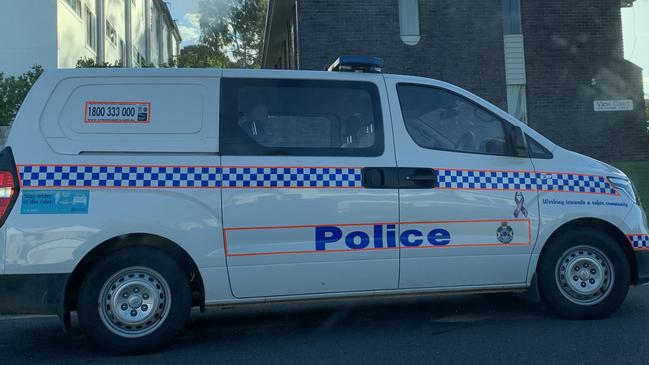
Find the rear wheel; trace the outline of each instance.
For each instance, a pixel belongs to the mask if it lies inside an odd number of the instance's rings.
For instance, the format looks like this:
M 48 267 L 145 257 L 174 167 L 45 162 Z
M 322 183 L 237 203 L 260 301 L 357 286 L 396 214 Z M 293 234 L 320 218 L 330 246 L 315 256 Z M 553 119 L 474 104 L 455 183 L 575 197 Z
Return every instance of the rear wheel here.
M 87 274 L 79 290 L 78 309 L 79 321 L 83 331 L 101 349 L 120 354 L 145 353 L 155 351 L 168 344 L 184 326 L 189 314 L 191 302 L 191 293 L 188 278 L 177 262 L 160 250 L 147 247 L 129 247 L 114 252 L 94 266 Z
M 619 244 L 606 234 L 589 228 L 579 228 L 565 233 L 549 244 L 542 254 L 538 269 L 539 285 L 542 296 L 554 310 L 566 317 L 576 319 L 603 318 L 608 316 L 617 310 L 623 302 L 627 294 L 630 283 L 630 273 L 629 264 L 625 254 Z

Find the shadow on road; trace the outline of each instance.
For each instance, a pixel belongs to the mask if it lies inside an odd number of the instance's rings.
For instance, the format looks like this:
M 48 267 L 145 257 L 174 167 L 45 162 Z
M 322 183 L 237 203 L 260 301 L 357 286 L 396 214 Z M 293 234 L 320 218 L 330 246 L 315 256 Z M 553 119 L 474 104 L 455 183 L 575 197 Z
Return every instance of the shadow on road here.
M 590 359 L 599 361 L 613 355 L 607 348 L 637 347 L 630 339 L 636 338 L 635 333 L 644 333 L 649 319 L 646 300 L 649 290 L 644 288 L 632 294 L 623 308 L 610 319 L 598 321 L 572 321 L 561 319 L 517 293 L 369 299 L 349 301 L 336 301 L 255 305 L 210 309 L 204 313 L 194 312 L 186 329 L 168 349 L 155 354 L 116 358 L 103 355 L 87 343 L 76 324 L 70 333 L 63 335 L 56 317 L 7 317 L 0 319 L 0 363 L 29 363 L 46 362 L 50 364 L 93 363 L 120 364 L 212 363 L 216 360 L 232 363 L 371 363 L 398 362 L 427 363 L 430 357 L 456 362 L 479 363 L 533 356 L 539 361 L 562 360 L 558 356 L 579 345 L 579 338 L 566 337 L 566 333 L 591 333 Z M 623 327 L 628 336 L 610 337 L 611 333 Z M 565 347 L 565 351 L 551 351 L 530 349 L 558 349 Z M 643 356 L 637 352 L 629 352 L 628 356 Z
M 472 325 L 476 323 L 501 319 L 526 318 L 545 315 L 552 317 L 550 313 L 542 314 L 540 305 L 529 301 L 517 294 L 506 293 L 435 297 L 410 297 L 406 298 L 342 301 L 328 301 L 324 303 L 272 304 L 210 310 L 205 313 L 193 315 L 183 339 L 191 339 L 192 345 L 200 346 L 201 341 L 207 342 L 238 339 L 244 342 L 247 337 L 282 335 L 302 336 L 317 333 L 355 332 L 393 330 L 397 328 L 414 328 L 436 324 L 441 332 Z

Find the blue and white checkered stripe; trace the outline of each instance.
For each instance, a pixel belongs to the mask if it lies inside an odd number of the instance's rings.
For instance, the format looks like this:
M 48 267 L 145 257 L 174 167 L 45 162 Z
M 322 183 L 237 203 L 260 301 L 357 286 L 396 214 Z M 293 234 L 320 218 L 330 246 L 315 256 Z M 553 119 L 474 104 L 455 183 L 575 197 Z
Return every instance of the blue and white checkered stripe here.
M 57 165 L 27 165 L 19 167 L 22 186 L 27 188 L 42 187 L 80 187 L 93 188 L 112 187 L 135 188 L 212 188 L 223 187 L 230 188 L 249 187 L 254 188 L 258 187 L 297 188 L 301 187 L 316 188 L 350 188 L 361 187 L 361 170 L 356 168 L 312 167 L 223 167 L 123 166 L 79 166 Z
M 573 192 L 615 195 L 618 193 L 605 177 L 600 176 L 563 173 L 540 173 L 524 171 L 485 171 L 463 170 L 439 169 L 437 179 L 439 188 L 460 189 L 514 190 L 534 190 L 564 192 Z
M 437 176 L 438 186 L 442 188 L 461 189 L 480 189 L 503 190 L 535 190 L 537 187 L 537 178 L 535 173 L 531 172 L 501 171 L 484 171 L 462 170 L 448 170 L 440 169 Z
M 564 173 L 558 173 L 546 174 L 540 173 L 538 177 L 538 189 L 544 191 L 553 191 L 574 192 L 591 193 L 615 195 L 618 193 L 605 177 L 592 175 L 583 175 Z
M 75 187 L 192 188 L 248 188 L 357 188 L 362 186 L 361 168 L 323 167 L 231 167 L 208 166 L 186 167 L 162 166 L 117 166 L 25 165 L 19 167 L 21 181 L 23 187 Z M 437 169 L 438 188 L 461 189 L 512 190 L 534 190 L 564 192 L 578 192 L 615 195 L 616 191 L 604 177 L 599 176 L 558 173 L 551 174 L 520 171 L 486 171 Z
M 291 188 L 307 187 L 314 188 L 335 188 L 352 188 L 361 187 L 362 180 L 361 169 L 357 168 L 313 167 L 223 167 L 222 174 L 222 186 L 226 188 L 231 187 L 235 188 L 248 187 L 270 188 L 268 187 Z
M 628 235 L 628 237 L 631 242 L 633 248 L 636 249 L 649 248 L 649 235 L 645 234 L 635 234 L 633 235 Z
M 19 166 L 21 182 L 23 187 L 94 187 L 98 188 L 107 187 L 143 188 L 147 187 L 156 188 L 193 188 L 197 187 L 208 188 L 219 187 L 220 179 L 219 180 L 220 167 L 183 167 L 149 166 L 79 166 L 57 165 Z

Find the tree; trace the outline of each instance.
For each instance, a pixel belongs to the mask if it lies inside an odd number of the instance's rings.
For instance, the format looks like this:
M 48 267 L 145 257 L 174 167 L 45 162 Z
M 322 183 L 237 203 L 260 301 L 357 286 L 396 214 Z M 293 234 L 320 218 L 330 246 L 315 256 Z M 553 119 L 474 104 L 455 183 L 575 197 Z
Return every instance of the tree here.
M 263 43 L 266 12 L 268 0 L 199 0 L 201 34 L 200 43 L 212 50 L 214 58 L 218 59 L 227 58 L 232 67 L 249 68 L 257 68 L 261 66 L 261 51 Z
M 107 62 L 99 63 L 93 58 L 89 57 L 81 57 L 77 62 L 75 67 L 78 68 L 113 68 L 122 67 L 121 62 L 116 60 L 113 64 Z
M 5 126 L 10 125 L 13 121 L 18 111 L 29 91 L 43 71 L 41 66 L 35 65 L 29 70 L 17 77 L 13 76 L 8 76 L 0 72 L 0 125 Z
M 223 54 L 219 52 L 215 52 L 211 47 L 201 44 L 184 47 L 177 59 L 177 66 L 180 68 L 189 68 L 193 67 L 198 68 L 208 68 L 213 67 L 224 68 L 231 67 L 231 61 Z

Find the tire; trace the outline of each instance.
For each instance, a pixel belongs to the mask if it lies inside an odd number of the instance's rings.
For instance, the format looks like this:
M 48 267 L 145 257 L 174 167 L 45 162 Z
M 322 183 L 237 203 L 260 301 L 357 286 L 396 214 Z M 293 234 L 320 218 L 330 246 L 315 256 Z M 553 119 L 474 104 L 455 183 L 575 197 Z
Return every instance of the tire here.
M 78 317 L 82 331 L 100 350 L 120 355 L 148 353 L 156 351 L 168 345 L 184 327 L 189 316 L 191 304 L 191 291 L 188 277 L 176 261 L 158 249 L 148 247 L 134 246 L 121 249 L 110 254 L 96 264 L 87 272 L 79 290 L 78 301 Z
M 630 268 L 628 260 L 620 244 L 606 234 L 590 228 L 577 228 L 562 234 L 551 242 L 542 253 L 537 271 L 541 296 L 551 308 L 566 318 L 575 319 L 596 319 L 608 317 L 621 306 L 627 295 L 630 283 Z

